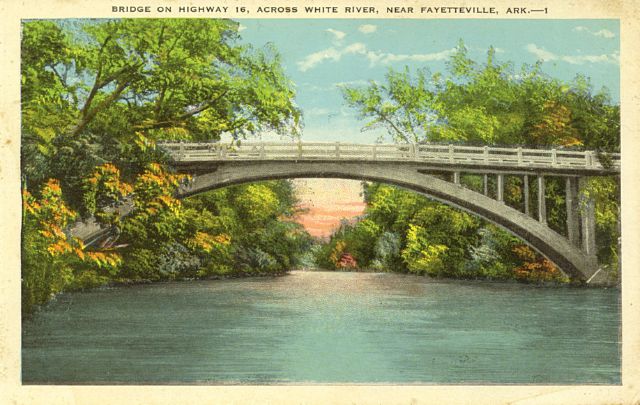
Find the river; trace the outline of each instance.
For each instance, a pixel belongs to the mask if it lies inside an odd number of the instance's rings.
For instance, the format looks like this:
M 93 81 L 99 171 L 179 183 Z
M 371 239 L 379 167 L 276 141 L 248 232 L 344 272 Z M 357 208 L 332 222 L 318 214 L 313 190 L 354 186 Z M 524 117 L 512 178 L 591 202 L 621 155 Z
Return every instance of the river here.
M 276 384 L 299 383 L 482 384 L 620 384 L 620 295 L 617 289 L 546 287 L 509 283 L 434 280 L 417 276 L 393 274 L 313 272 L 296 271 L 284 277 L 174 282 L 108 288 L 64 294 L 23 324 L 22 340 L 23 384 Z

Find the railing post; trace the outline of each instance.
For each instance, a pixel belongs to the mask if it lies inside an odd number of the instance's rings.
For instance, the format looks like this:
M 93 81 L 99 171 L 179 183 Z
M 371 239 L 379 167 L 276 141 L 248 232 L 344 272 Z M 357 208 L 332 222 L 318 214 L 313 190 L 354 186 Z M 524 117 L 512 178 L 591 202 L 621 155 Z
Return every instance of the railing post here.
M 298 154 L 298 158 L 302 158 L 302 144 L 300 140 L 299 139 L 297 144 Z
M 454 161 L 454 148 L 453 144 L 449 144 L 448 149 L 449 156 L 449 160 L 452 164 Z
M 556 166 L 557 164 L 557 152 L 555 148 L 551 150 L 552 156 L 552 166 Z
M 537 177 L 538 189 L 538 219 L 540 223 L 547 224 L 546 211 L 545 188 L 544 176 L 539 174 Z
M 454 184 L 459 185 L 460 185 L 461 181 L 460 179 L 461 173 L 457 171 L 453 172 L 453 180 Z
M 566 215 L 567 229 L 567 237 L 575 246 L 580 247 L 580 227 L 579 214 L 578 191 L 576 178 L 567 176 L 565 186 Z
M 377 158 L 377 146 L 375 143 L 373 146 L 373 160 L 376 160 Z
M 504 202 L 504 175 L 500 173 L 501 174 L 497 174 L 497 200 L 500 202 Z
M 416 161 L 418 158 L 418 145 L 417 145 L 414 143 L 412 143 L 413 156 Z
M 489 148 L 488 146 L 484 146 L 483 154 L 484 158 L 484 163 L 488 165 L 489 163 Z
M 591 155 L 590 151 L 586 151 L 584 152 L 585 156 L 585 165 L 586 167 L 590 167 L 592 166 L 592 162 Z
M 335 146 L 336 158 L 340 158 L 340 143 L 338 142 L 336 142 Z
M 518 166 L 522 166 L 523 164 L 523 158 L 522 147 L 518 147 L 517 150 L 517 154 Z
M 529 185 L 529 176 L 525 174 L 523 179 L 524 185 L 524 191 L 523 195 L 524 201 L 524 212 L 526 215 L 530 215 L 530 206 Z
M 186 157 L 185 153 L 184 144 L 181 142 L 180 141 L 179 152 L 180 159 L 184 159 Z
M 260 158 L 264 160 L 266 158 L 265 153 L 265 147 L 264 142 L 261 142 L 260 145 Z

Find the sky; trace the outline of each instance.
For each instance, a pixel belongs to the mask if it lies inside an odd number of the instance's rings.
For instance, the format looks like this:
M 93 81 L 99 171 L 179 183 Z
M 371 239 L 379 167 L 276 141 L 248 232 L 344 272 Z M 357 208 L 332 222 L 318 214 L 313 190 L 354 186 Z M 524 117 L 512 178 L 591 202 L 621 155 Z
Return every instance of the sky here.
M 590 77 L 595 89 L 607 87 L 614 101 L 619 100 L 620 42 L 618 20 L 483 20 L 375 19 L 262 19 L 258 20 L 240 20 L 242 40 L 257 46 L 272 42 L 280 53 L 286 73 L 295 84 L 297 92 L 296 100 L 304 115 L 303 140 L 371 143 L 384 133 L 360 132 L 363 123 L 357 119 L 354 111 L 344 105 L 340 89 L 343 85 L 364 85 L 370 80 L 383 81 L 388 68 L 403 69 L 407 65 L 411 71 L 426 67 L 432 72 L 446 72 L 446 61 L 461 38 L 464 42 L 472 59 L 482 63 L 490 46 L 496 48 L 498 61 L 512 61 L 517 69 L 523 64 L 532 64 L 541 59 L 543 71 L 553 77 L 568 81 L 580 73 Z
M 257 20 L 240 20 L 242 41 L 257 47 L 272 43 L 280 53 L 285 71 L 296 87 L 296 102 L 303 112 L 304 122 L 302 141 L 331 141 L 373 143 L 385 135 L 382 130 L 361 132 L 363 124 L 353 110 L 344 105 L 340 87 L 365 85 L 371 80 L 382 82 L 389 69 L 404 69 L 406 65 L 413 72 L 419 68 L 427 68 L 432 72 L 446 73 L 446 61 L 461 38 L 464 42 L 471 58 L 482 63 L 490 46 L 495 48 L 497 61 L 513 62 L 515 67 L 542 61 L 542 70 L 550 76 L 569 82 L 579 73 L 589 77 L 595 90 L 606 87 L 614 101 L 618 103 L 620 91 L 620 40 L 618 20 L 578 20 L 400 19 L 261 19 Z M 333 180 L 296 181 L 300 197 L 309 213 L 300 220 L 313 236 L 327 236 L 342 218 L 361 214 L 363 205 L 358 182 Z

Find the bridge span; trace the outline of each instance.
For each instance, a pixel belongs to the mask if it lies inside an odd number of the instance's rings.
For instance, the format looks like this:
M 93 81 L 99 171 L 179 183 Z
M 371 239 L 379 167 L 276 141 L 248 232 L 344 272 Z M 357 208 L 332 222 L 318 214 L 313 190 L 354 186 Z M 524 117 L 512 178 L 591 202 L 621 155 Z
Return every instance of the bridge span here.
M 538 149 L 426 144 L 358 144 L 307 142 L 246 142 L 239 145 L 225 145 L 218 143 L 163 143 L 159 146 L 167 152 L 175 170 L 193 175 L 192 181 L 179 190 L 179 196 L 185 197 L 229 185 L 263 180 L 310 177 L 355 179 L 382 182 L 413 190 L 428 197 L 487 219 L 519 237 L 556 264 L 564 272 L 574 280 L 589 282 L 597 271 L 594 202 L 580 194 L 588 176 L 618 175 L 620 171 L 620 154 L 609 154 L 602 158 L 593 151 L 578 151 L 559 149 Z M 565 236 L 555 231 L 547 225 L 547 213 L 545 193 L 545 178 L 551 176 L 564 178 L 567 220 Z M 523 186 L 523 203 L 520 210 L 504 203 L 505 176 L 521 176 Z M 483 190 L 479 192 L 464 187 L 460 177 L 465 174 L 482 176 Z M 536 183 L 535 207 L 531 207 L 530 182 Z M 488 191 L 490 180 L 495 186 L 492 194 Z

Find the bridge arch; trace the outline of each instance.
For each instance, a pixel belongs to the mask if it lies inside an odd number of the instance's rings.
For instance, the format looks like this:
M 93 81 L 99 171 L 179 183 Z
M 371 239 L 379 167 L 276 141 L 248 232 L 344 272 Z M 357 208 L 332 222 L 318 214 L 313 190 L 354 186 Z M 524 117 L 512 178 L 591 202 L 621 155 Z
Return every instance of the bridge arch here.
M 193 181 L 179 189 L 178 196 L 184 198 L 210 190 L 237 184 L 267 180 L 301 178 L 337 178 L 372 181 L 395 185 L 421 194 L 440 202 L 486 219 L 525 241 L 533 248 L 553 262 L 574 281 L 588 281 L 597 270 L 597 264 L 594 255 L 588 255 L 563 236 L 554 231 L 546 225 L 519 211 L 487 196 L 465 188 L 458 184 L 449 182 L 423 172 L 420 166 L 407 162 L 377 162 L 355 161 L 333 162 L 311 161 L 266 161 L 233 161 L 212 163 L 206 167 L 201 166 L 195 171 Z

